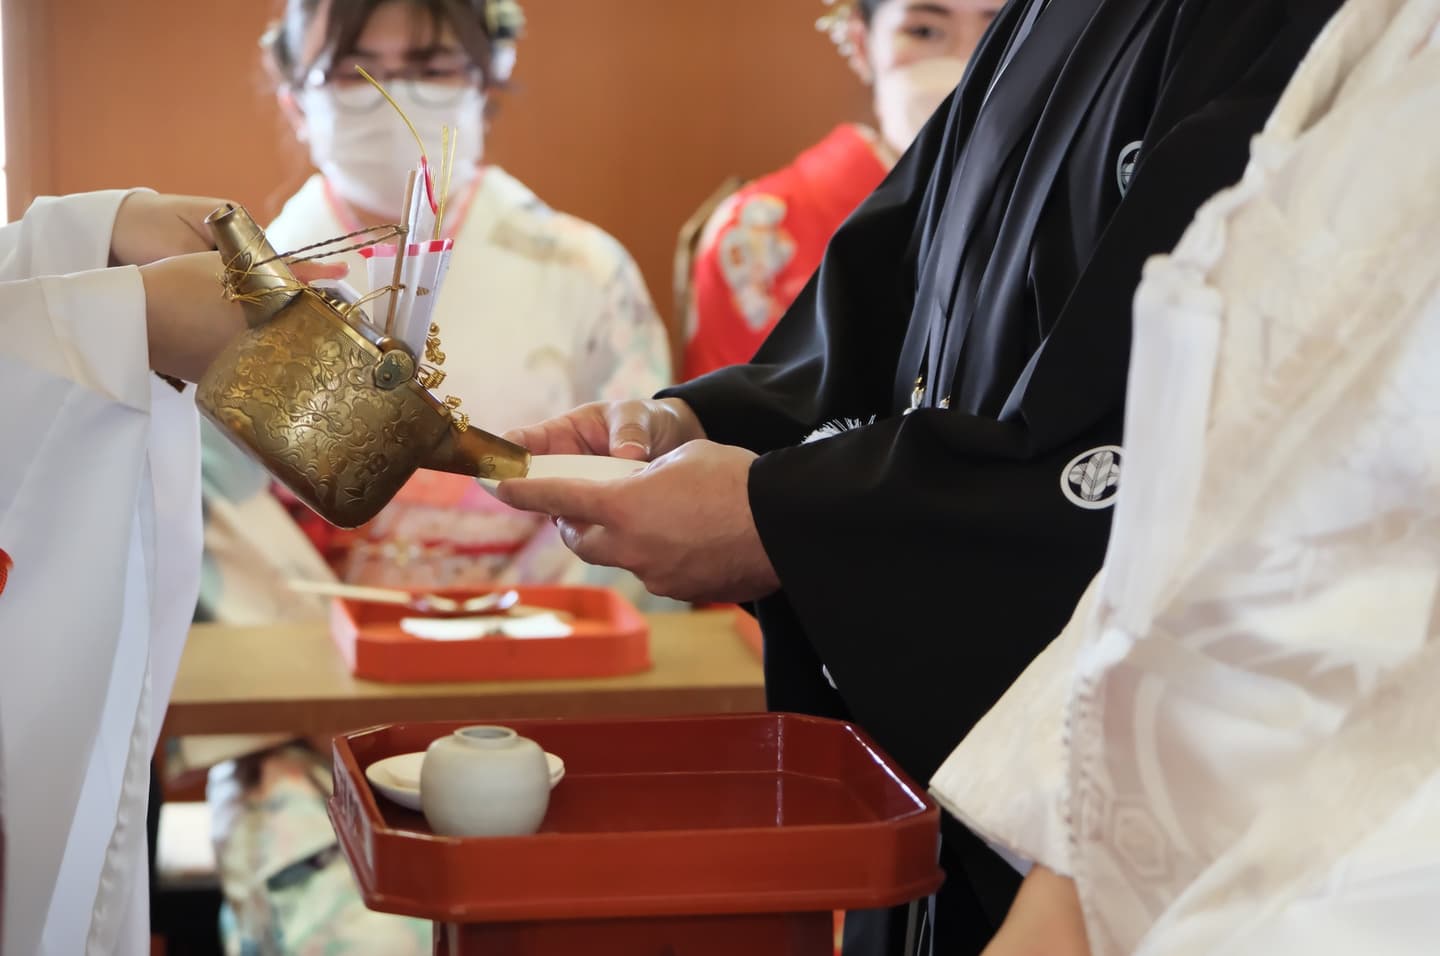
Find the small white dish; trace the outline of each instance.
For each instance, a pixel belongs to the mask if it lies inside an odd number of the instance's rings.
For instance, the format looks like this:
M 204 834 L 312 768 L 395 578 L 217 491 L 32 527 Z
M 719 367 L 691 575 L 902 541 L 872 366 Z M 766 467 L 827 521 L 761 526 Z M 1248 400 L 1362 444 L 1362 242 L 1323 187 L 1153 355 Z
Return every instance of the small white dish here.
M 400 627 L 403 632 L 422 639 L 436 641 L 451 641 L 470 640 L 490 636 L 504 637 L 514 639 L 541 639 L 570 637 L 575 631 L 554 613 L 543 613 L 517 618 L 508 618 L 496 615 L 453 618 L 407 617 L 400 620 Z
M 648 462 L 597 455 L 537 455 L 532 458 L 525 478 L 559 478 L 598 481 L 616 480 L 628 477 L 648 466 Z M 492 493 L 498 486 L 499 480 L 479 478 L 478 483 Z
M 366 778 L 378 793 L 395 803 L 417 812 L 422 812 L 420 785 L 420 774 L 425 752 L 421 751 L 393 756 L 370 764 L 365 771 Z M 565 763 L 557 756 L 547 752 L 546 756 L 549 772 L 550 785 L 552 790 L 565 776 Z

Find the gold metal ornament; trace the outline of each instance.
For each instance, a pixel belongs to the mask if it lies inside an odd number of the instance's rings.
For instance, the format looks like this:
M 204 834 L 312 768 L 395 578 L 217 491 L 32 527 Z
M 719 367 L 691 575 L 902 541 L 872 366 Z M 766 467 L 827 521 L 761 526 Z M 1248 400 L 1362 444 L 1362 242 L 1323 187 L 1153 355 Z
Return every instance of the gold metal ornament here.
M 227 346 L 201 378 L 196 399 L 202 413 L 319 515 L 338 527 L 354 528 L 374 518 L 419 467 L 486 478 L 522 477 L 529 471 L 529 451 L 470 425 L 468 418 L 455 410 L 458 398 L 441 403 L 428 391 L 417 359 L 400 341 L 388 338 L 336 305 L 336 300 L 299 282 L 243 207 L 227 204 L 206 219 L 225 262 L 224 289 L 244 306 L 250 327 Z M 440 354 L 437 328 L 432 352 Z
M 526 21 L 522 8 L 516 0 L 488 0 L 485 6 L 486 31 L 491 38 L 500 40 L 513 39 L 522 35 Z
M 416 364 L 412 355 L 395 339 L 387 337 L 376 344 L 381 351 L 381 357 L 375 368 L 374 378 L 377 386 L 385 390 L 397 388 L 416 377 Z

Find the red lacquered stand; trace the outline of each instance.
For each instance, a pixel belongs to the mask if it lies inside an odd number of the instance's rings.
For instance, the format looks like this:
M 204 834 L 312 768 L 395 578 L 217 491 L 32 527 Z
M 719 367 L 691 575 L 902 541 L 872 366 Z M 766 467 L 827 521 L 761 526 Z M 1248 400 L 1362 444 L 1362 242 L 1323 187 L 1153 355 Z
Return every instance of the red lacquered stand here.
M 460 839 L 435 836 L 422 816 L 373 794 L 362 772 L 371 762 L 420 749 L 463 724 L 437 723 L 391 725 L 338 737 L 335 742 L 335 792 L 329 808 L 340 842 L 369 908 L 434 920 L 436 956 L 832 956 L 832 911 L 886 907 L 924 899 L 938 887 L 938 809 L 860 731 L 848 724 L 792 715 L 763 714 L 665 719 L 517 721 L 508 724 L 566 761 L 566 776 L 555 789 L 541 832 L 528 837 Z

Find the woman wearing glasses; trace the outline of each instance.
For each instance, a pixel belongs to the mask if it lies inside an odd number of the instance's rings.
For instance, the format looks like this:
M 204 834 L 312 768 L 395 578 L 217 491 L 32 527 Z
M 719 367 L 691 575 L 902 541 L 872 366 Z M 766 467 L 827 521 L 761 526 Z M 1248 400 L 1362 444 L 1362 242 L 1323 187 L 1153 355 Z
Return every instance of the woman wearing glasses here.
M 447 356 L 442 394 L 459 396 L 477 425 L 496 432 L 560 413 L 580 402 L 654 392 L 669 382 L 667 339 L 636 265 L 623 247 L 599 228 L 551 209 L 508 172 L 483 161 L 487 95 L 509 79 L 522 16 L 514 0 L 290 0 L 262 43 L 281 106 L 316 171 L 266 229 L 274 245 L 283 252 L 400 219 L 406 175 L 418 162 L 415 138 L 357 66 L 378 79 L 412 121 L 435 168 L 440 165 L 442 126 L 458 131 L 443 234 L 455 240 L 453 258 L 435 315 Z M 342 578 L 357 583 L 419 588 L 484 586 L 496 583 L 591 583 L 618 587 L 643 605 L 658 606 L 627 573 L 581 565 L 561 544 L 550 522 L 504 508 L 465 478 L 421 472 L 378 519 L 356 533 L 338 534 L 298 506 L 291 510 Z M 261 491 L 265 483 L 222 442 L 208 441 L 211 507 L 202 611 L 215 619 L 247 624 L 298 616 L 305 601 L 285 592 L 284 576 L 316 576 L 314 555 L 298 535 L 280 555 L 269 533 L 247 546 L 262 509 L 279 510 Z M 350 284 L 364 294 L 367 270 L 357 254 L 347 254 Z

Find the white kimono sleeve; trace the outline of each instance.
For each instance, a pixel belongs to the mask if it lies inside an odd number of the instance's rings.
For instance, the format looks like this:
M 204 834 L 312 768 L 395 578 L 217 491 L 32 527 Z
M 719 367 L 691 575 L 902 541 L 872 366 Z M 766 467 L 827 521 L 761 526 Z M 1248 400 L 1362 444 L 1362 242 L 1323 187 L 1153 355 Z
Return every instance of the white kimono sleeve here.
M 0 229 L 0 545 L 15 561 L 0 607 L 0 726 L 4 733 L 0 780 L 7 823 L 4 952 L 82 952 L 90 942 L 127 952 L 145 929 L 135 894 L 143 889 L 144 810 L 151 752 L 194 602 L 199 553 L 198 456 L 193 399 L 160 382 L 149 370 L 144 287 L 137 268 L 107 268 L 114 216 L 126 194 L 118 191 L 36 201 L 22 221 Z

